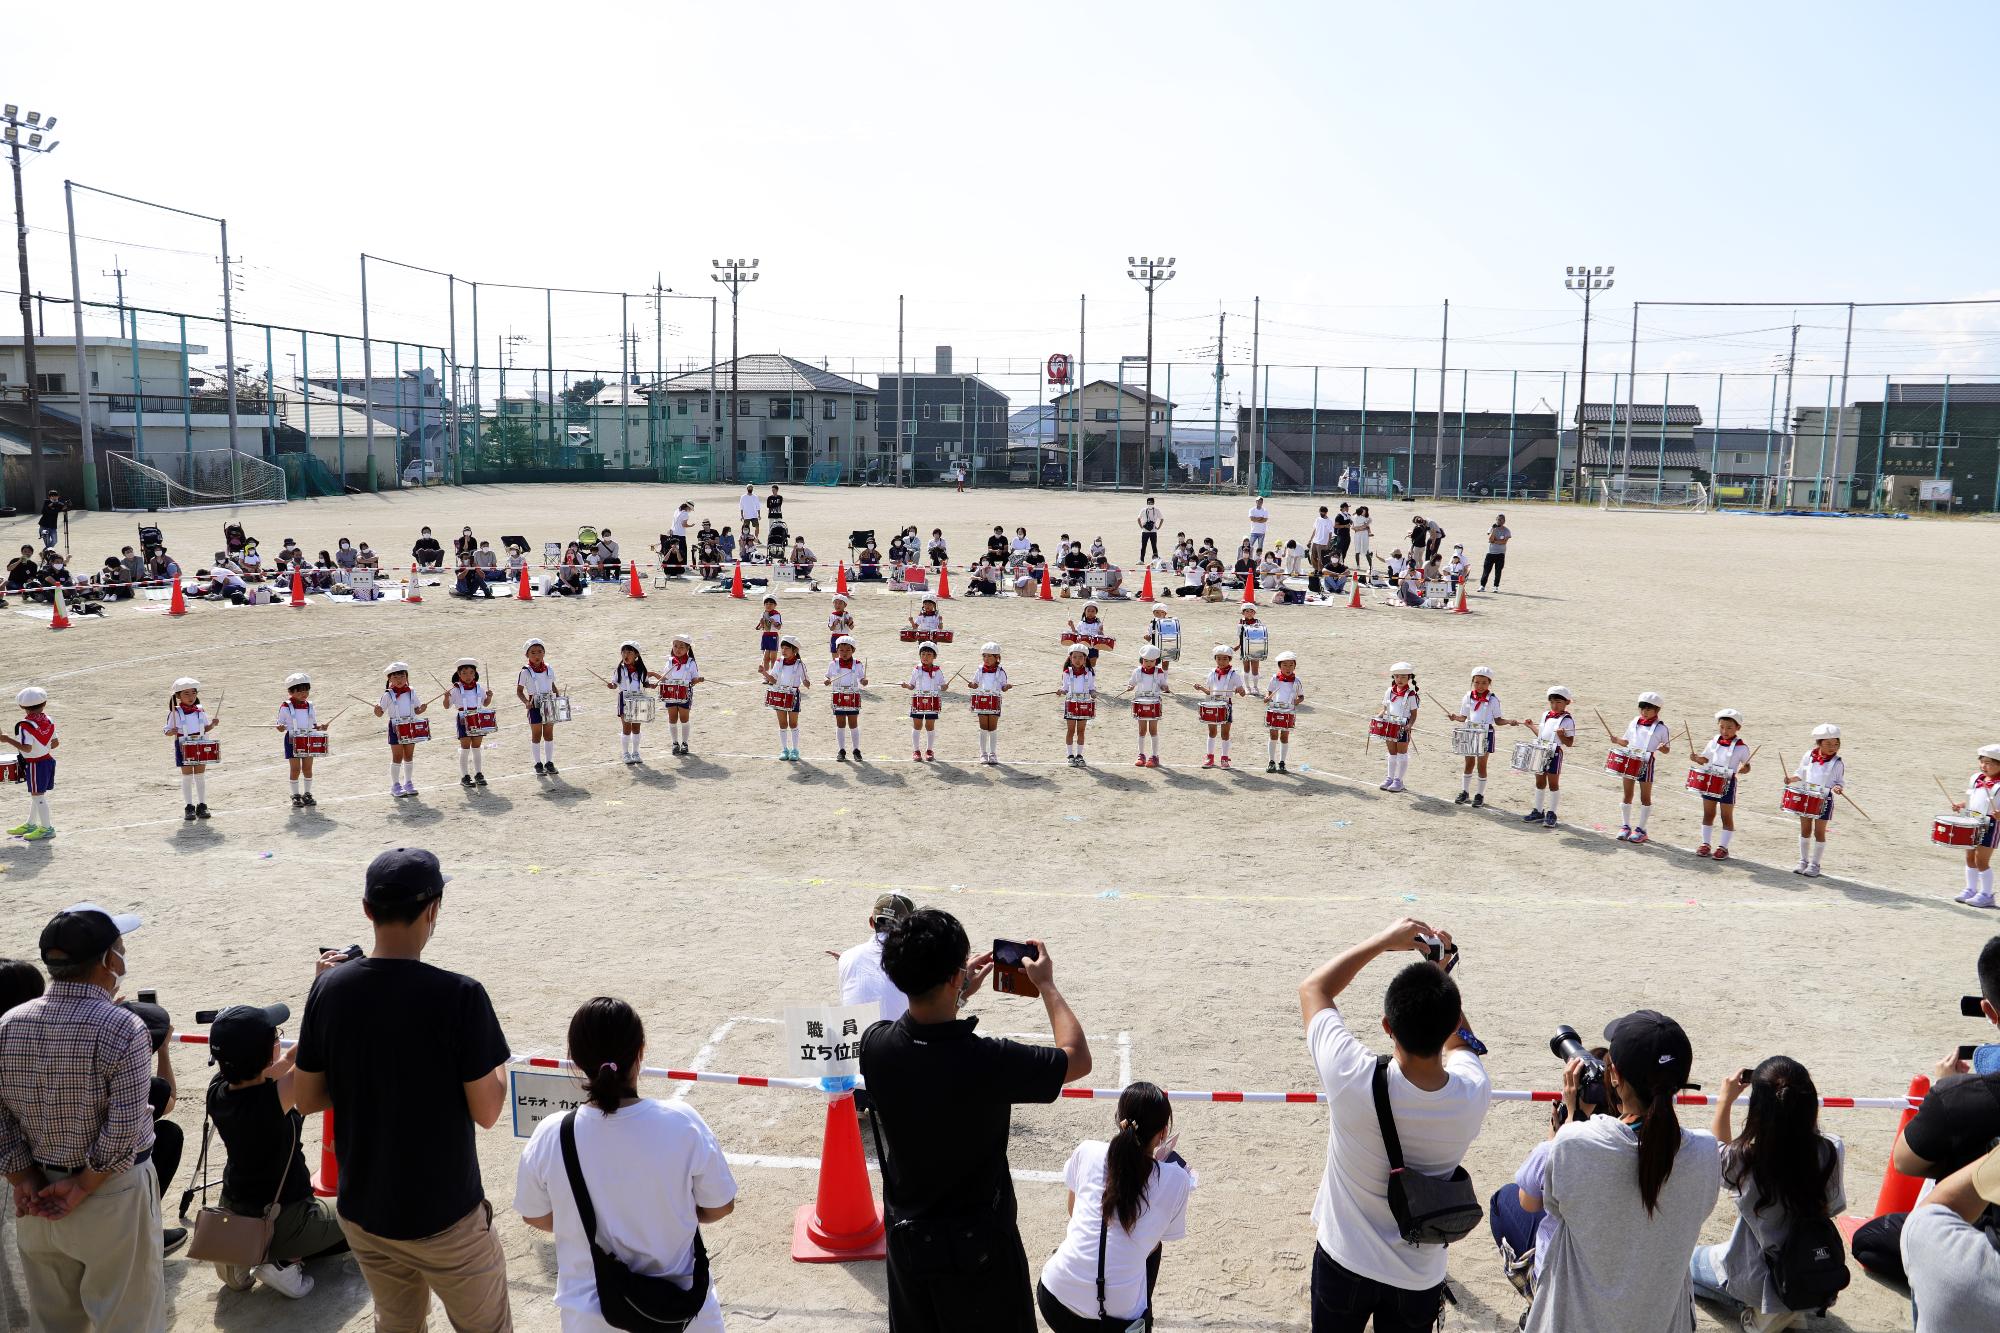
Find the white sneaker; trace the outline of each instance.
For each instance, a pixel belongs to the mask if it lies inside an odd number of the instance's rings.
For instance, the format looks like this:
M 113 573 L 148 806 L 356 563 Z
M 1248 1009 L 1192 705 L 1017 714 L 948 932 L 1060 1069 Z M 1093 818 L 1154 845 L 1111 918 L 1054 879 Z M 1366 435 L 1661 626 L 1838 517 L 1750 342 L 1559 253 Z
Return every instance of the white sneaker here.
M 1821 875 L 1820 867 L 1815 863 L 1811 863 L 1806 866 L 1802 873 L 1806 877 L 1811 878 L 1815 878 Z
M 1969 904 L 1981 893 L 1978 888 L 1969 886 L 1961 891 L 1953 901 L 1959 904 Z
M 281 1294 L 293 1299 L 302 1298 L 313 1289 L 314 1281 L 303 1269 L 301 1264 L 295 1262 L 288 1264 L 265 1263 L 256 1266 L 250 1271 L 256 1279 Z
M 1797 1328 L 1803 1325 L 1806 1316 L 1801 1312 L 1781 1312 L 1765 1314 L 1746 1307 L 1739 1314 L 1739 1327 L 1746 1333 L 1776 1333 Z
M 1965 904 L 1976 908 L 1991 909 L 1996 908 L 1996 901 L 1991 891 L 1983 891 L 1970 899 Z

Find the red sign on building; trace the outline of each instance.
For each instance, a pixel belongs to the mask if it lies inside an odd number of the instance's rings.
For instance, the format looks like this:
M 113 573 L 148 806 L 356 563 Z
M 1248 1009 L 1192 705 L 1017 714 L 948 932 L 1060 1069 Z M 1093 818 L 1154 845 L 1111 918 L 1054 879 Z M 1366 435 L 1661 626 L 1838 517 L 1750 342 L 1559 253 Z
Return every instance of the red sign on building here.
M 1070 382 L 1070 359 L 1066 354 L 1056 353 L 1049 357 L 1047 363 L 1047 380 L 1052 384 L 1065 385 Z

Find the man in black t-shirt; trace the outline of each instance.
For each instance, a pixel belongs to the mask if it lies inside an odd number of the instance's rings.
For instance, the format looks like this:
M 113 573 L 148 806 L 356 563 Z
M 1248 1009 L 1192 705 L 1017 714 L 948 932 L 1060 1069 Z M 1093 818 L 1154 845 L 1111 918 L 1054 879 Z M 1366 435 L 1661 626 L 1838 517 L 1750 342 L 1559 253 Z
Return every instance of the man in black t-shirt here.
M 977 1019 L 959 1019 L 959 1007 L 994 967 L 990 952 L 973 959 L 963 926 L 947 912 L 924 908 L 889 930 L 881 961 L 889 979 L 910 998 L 909 1012 L 894 1022 L 876 1022 L 863 1036 L 859 1060 L 885 1146 L 884 1199 L 889 1227 L 887 1264 L 889 1327 L 899 1333 L 1030 1333 L 1037 1328 L 1031 1293 L 1032 1279 L 1016 1221 L 1016 1205 L 1007 1157 L 1012 1104 L 1054 1102 L 1064 1085 L 1088 1076 L 1091 1061 L 1084 1031 L 1055 986 L 1049 950 L 1038 941 L 1028 942 L 1038 955 L 1020 968 L 1040 991 L 1055 1041 L 1049 1048 L 977 1036 Z
M 306 1004 L 297 1047 L 296 1101 L 303 1113 L 334 1109 L 341 1225 L 374 1297 L 377 1330 L 420 1330 L 434 1291 L 457 1328 L 492 1329 L 511 1327 L 503 1252 L 482 1187 L 472 1130 L 495 1125 L 505 1102 L 507 1043 L 485 991 L 476 980 L 426 964 L 420 956 L 436 930 L 446 877 L 432 852 L 397 847 L 379 854 L 367 869 L 362 907 L 373 924 L 374 944 L 365 957 L 326 953 Z
M 57 490 L 51 489 L 48 494 L 38 520 L 38 533 L 42 550 L 54 549 L 62 517 L 70 507 Z

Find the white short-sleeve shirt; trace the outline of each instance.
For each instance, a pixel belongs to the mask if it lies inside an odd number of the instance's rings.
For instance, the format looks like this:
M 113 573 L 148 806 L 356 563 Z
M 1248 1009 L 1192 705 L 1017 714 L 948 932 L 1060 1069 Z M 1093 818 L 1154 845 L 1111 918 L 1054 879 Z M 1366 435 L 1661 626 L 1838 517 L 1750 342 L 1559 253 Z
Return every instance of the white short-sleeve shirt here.
M 1489 691 L 1482 697 L 1475 696 L 1471 691 L 1463 696 L 1459 712 L 1470 724 L 1492 726 L 1499 717 L 1501 706 L 1497 694 Z
M 1726 742 L 1718 735 L 1703 747 L 1699 757 L 1706 763 L 1716 765 L 1725 769 L 1732 775 L 1747 761 L 1748 747 L 1740 737 Z
M 1129 678 L 1128 686 L 1135 699 L 1157 699 L 1161 697 L 1163 686 L 1166 680 L 1166 672 L 1162 669 L 1149 669 L 1143 666 L 1134 669 Z
M 1557 745 L 1562 736 L 1574 737 L 1576 730 L 1575 718 L 1570 714 L 1565 712 L 1560 714 L 1545 714 L 1544 719 L 1537 725 L 1538 739 L 1542 744 Z
M 1185 1239 L 1187 1206 L 1196 1182 L 1192 1173 L 1176 1162 L 1157 1162 L 1141 1212 L 1130 1233 L 1114 1218 L 1101 1228 L 1108 1143 L 1086 1140 L 1074 1150 L 1064 1169 L 1064 1184 L 1076 1197 L 1063 1241 L 1043 1266 L 1040 1282 L 1061 1304 L 1083 1318 L 1095 1320 L 1098 1311 L 1096 1282 L 1100 1233 L 1104 1236 L 1105 1311 L 1115 1319 L 1138 1319 L 1147 1308 L 1146 1265 L 1148 1256 L 1161 1242 Z
M 841 1004 L 845 1006 L 872 1003 L 878 1004 L 881 1019 L 894 1022 L 908 1010 L 908 998 L 887 976 L 882 965 L 882 950 L 886 934 L 878 933 L 869 940 L 848 949 L 839 956 L 837 968 Z
M 1649 723 L 1635 717 L 1625 730 L 1623 744 L 1648 756 L 1654 753 L 1671 741 L 1671 731 L 1665 723 L 1657 718 Z
M 1267 509 L 1259 504 L 1248 511 L 1252 534 L 1260 536 L 1267 534 L 1269 514 Z
M 1312 542 L 1316 545 L 1331 545 L 1333 540 L 1334 524 L 1330 517 L 1322 515 L 1315 520 L 1312 532 Z
M 742 519 L 751 520 L 758 518 L 761 510 L 761 502 L 752 494 L 746 493 L 739 501 L 739 512 Z
M 1267 697 L 1270 708 L 1277 711 L 1288 711 L 1293 708 L 1302 682 L 1296 675 L 1289 677 L 1274 674 L 1267 687 Z

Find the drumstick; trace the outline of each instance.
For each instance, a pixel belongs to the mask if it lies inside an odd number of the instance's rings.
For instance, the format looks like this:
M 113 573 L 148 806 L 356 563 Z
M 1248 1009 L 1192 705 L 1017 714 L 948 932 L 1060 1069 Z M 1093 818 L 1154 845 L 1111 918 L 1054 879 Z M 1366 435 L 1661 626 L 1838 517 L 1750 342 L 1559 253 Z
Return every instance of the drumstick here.
M 1835 792 L 1844 799 L 1860 813 L 1865 820 L 1872 823 L 1872 818 L 1866 815 L 1866 813 L 1857 803 L 1853 802 L 1852 798 L 1847 796 L 1843 789 Z
M 1791 771 L 1783 757 L 1782 748 L 1777 751 L 1783 775 L 1788 778 L 1791 774 Z
M 434 683 L 439 685 L 441 691 L 448 692 L 448 688 L 443 680 L 437 677 L 434 671 L 426 666 L 426 673 L 432 677 Z
M 1938 786 L 1942 794 L 1944 794 L 1948 802 L 1955 805 L 1956 803 L 1953 799 L 1950 792 L 1940 778 L 1933 774 L 1934 781 Z
M 1685 720 L 1683 721 L 1683 733 L 1689 747 L 1690 755 L 1692 757 L 1696 750 L 1692 739 L 1691 732 Z
M 351 699 L 353 702 L 361 704 L 366 707 L 373 708 L 377 706 L 374 702 L 361 699 L 348 693 L 347 697 Z
M 1593 712 L 1597 717 L 1611 742 L 1616 745 L 1621 743 L 1618 737 L 1610 731 L 1608 724 L 1602 716 L 1601 712 L 1593 707 Z

